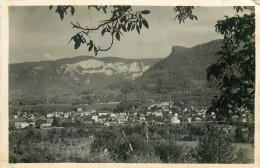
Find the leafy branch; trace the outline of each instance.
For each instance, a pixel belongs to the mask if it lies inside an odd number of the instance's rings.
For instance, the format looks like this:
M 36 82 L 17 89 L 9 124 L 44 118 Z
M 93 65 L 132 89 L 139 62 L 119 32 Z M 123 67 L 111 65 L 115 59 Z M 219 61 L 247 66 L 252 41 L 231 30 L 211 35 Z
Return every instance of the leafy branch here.
M 208 67 L 207 72 L 207 78 L 209 82 L 211 76 L 213 76 L 220 81 L 219 86 L 222 93 L 219 97 L 215 97 L 212 101 L 212 105 L 208 111 L 213 111 L 217 112 L 217 117 L 220 119 L 226 118 L 230 118 L 232 114 L 236 114 L 241 113 L 241 109 L 245 111 L 249 111 L 252 113 L 254 112 L 255 78 L 255 15 L 252 9 L 248 9 L 251 11 L 251 14 L 244 14 L 242 17 L 238 15 L 231 17 L 225 16 L 226 19 L 218 21 L 215 26 L 215 30 L 220 34 L 224 35 L 223 45 L 220 51 L 215 54 L 220 58 L 216 63 Z M 238 12 L 242 11 L 250 7 L 233 7 Z
M 116 38 L 119 42 L 123 33 L 133 31 L 135 28 L 139 35 L 141 30 L 143 26 L 149 30 L 149 25 L 147 21 L 144 17 L 144 15 L 150 14 L 150 10 L 137 11 L 133 11 L 131 6 L 89 6 L 88 9 L 94 8 L 98 11 L 103 11 L 106 15 L 108 8 L 111 8 L 111 16 L 109 19 L 100 21 L 100 23 L 97 27 L 91 28 L 81 26 L 78 22 L 76 23 L 71 22 L 73 28 L 77 29 L 80 31 L 71 38 L 70 42 L 74 40 L 74 48 L 77 49 L 83 44 L 85 44 L 89 47 L 88 50 L 90 51 L 94 50 L 95 55 L 97 55 L 99 51 L 107 51 L 111 49 L 114 43 L 114 38 Z M 89 37 L 91 31 L 100 31 L 101 35 L 103 36 L 106 34 L 110 35 L 111 39 L 109 47 L 102 47 L 95 44 L 93 40 Z M 72 6 L 57 6 L 57 11 L 60 15 L 61 19 L 65 18 L 64 17 L 64 13 L 67 14 L 66 10 Z
M 192 19 L 198 20 L 197 16 L 193 15 L 192 12 L 192 10 L 195 8 L 192 6 L 178 6 L 174 8 L 174 10 L 177 14 L 178 13 L 175 18 L 174 20 L 178 19 L 180 24 L 182 22 L 184 23 L 187 18 L 188 20 L 188 18 L 192 20 L 194 20 Z

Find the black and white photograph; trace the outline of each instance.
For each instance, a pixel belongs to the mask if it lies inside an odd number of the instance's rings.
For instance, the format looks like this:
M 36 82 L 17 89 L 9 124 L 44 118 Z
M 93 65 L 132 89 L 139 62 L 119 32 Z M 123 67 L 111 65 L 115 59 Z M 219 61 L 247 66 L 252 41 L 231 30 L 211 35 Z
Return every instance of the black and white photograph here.
M 13 5 L 8 7 L 9 27 L 8 74 L 8 157 L 9 163 L 126 163 L 217 164 L 255 164 L 255 90 L 256 68 L 255 35 L 256 31 L 255 6 L 151 6 L 129 5 L 67 5 L 19 6 Z

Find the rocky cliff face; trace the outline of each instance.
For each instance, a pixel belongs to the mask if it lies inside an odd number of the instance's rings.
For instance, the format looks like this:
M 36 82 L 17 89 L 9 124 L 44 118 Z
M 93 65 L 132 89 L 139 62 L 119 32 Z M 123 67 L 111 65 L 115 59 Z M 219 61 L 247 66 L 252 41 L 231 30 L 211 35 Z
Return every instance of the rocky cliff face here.
M 77 75 L 83 75 L 94 74 L 98 73 L 99 74 L 103 74 L 108 76 L 117 75 L 121 75 L 125 77 L 130 79 L 134 79 L 139 76 L 143 74 L 150 66 L 148 65 L 144 65 L 144 63 L 142 62 L 135 61 L 128 63 L 123 62 L 119 62 L 107 63 L 99 60 L 91 59 L 90 60 L 82 61 L 77 63 L 71 64 L 66 64 L 61 66 L 60 69 L 64 70 L 64 76 L 63 74 L 64 79 L 68 80 L 70 78 L 74 78 L 76 74 Z
M 133 80 L 137 77 L 141 75 L 153 65 L 162 59 L 126 59 L 110 57 L 102 58 L 95 57 L 81 56 L 82 57 L 77 57 L 52 61 L 37 62 L 25 63 L 13 64 L 9 65 L 9 84 L 11 90 L 19 89 L 17 90 L 26 89 L 42 89 L 62 87 L 71 89 L 72 88 L 76 89 L 87 88 L 102 88 L 115 82 L 126 80 Z

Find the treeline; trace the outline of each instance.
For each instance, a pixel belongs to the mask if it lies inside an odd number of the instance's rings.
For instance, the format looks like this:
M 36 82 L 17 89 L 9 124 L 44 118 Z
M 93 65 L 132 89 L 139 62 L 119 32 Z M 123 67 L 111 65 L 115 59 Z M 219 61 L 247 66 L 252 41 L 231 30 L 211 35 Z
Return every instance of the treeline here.
M 199 125 L 186 124 L 176 125 L 149 125 L 144 124 L 142 125 L 131 126 L 101 127 L 95 126 L 87 128 L 83 128 L 77 129 L 73 128 L 55 129 L 41 131 L 37 130 L 29 129 L 18 132 L 11 132 L 9 138 L 9 159 L 11 163 L 51 162 L 105 162 L 140 163 L 230 163 L 245 163 L 252 162 L 248 157 L 248 151 L 243 148 L 237 149 L 234 144 L 244 140 L 237 134 L 242 132 L 236 130 L 234 135 L 231 130 L 230 126 L 213 124 Z M 191 146 L 178 143 L 181 141 L 190 141 L 196 145 Z

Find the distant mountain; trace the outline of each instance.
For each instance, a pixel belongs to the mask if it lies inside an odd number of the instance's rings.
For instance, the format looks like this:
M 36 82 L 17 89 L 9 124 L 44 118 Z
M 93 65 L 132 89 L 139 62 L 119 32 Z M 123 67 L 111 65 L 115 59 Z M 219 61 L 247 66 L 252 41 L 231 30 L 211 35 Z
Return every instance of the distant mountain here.
M 102 57 L 78 56 L 78 57 L 68 58 L 52 61 L 31 62 L 12 64 L 9 65 L 9 85 L 11 98 L 25 96 L 48 96 L 52 97 L 64 92 L 79 92 L 82 90 L 93 88 L 103 88 L 115 82 L 127 80 L 130 81 L 141 75 L 153 65 L 162 59 L 126 59 L 114 57 Z
M 204 105 L 209 103 L 212 97 L 218 93 L 217 85 L 216 81 L 211 81 L 209 84 L 206 79 L 207 74 L 206 70 L 211 64 L 215 63 L 217 59 L 216 52 L 219 51 L 222 45 L 222 40 L 216 40 L 203 44 L 198 45 L 191 48 L 188 48 L 177 46 L 172 47 L 172 51 L 170 55 L 164 59 L 155 64 L 145 72 L 133 82 L 129 83 L 120 83 L 122 91 L 131 93 L 132 92 L 145 91 L 149 95 L 154 95 L 153 99 L 168 99 L 170 98 L 178 102 L 185 102 L 192 105 L 196 104 L 201 101 L 200 105 Z M 119 84 L 111 84 L 110 88 L 118 87 Z

